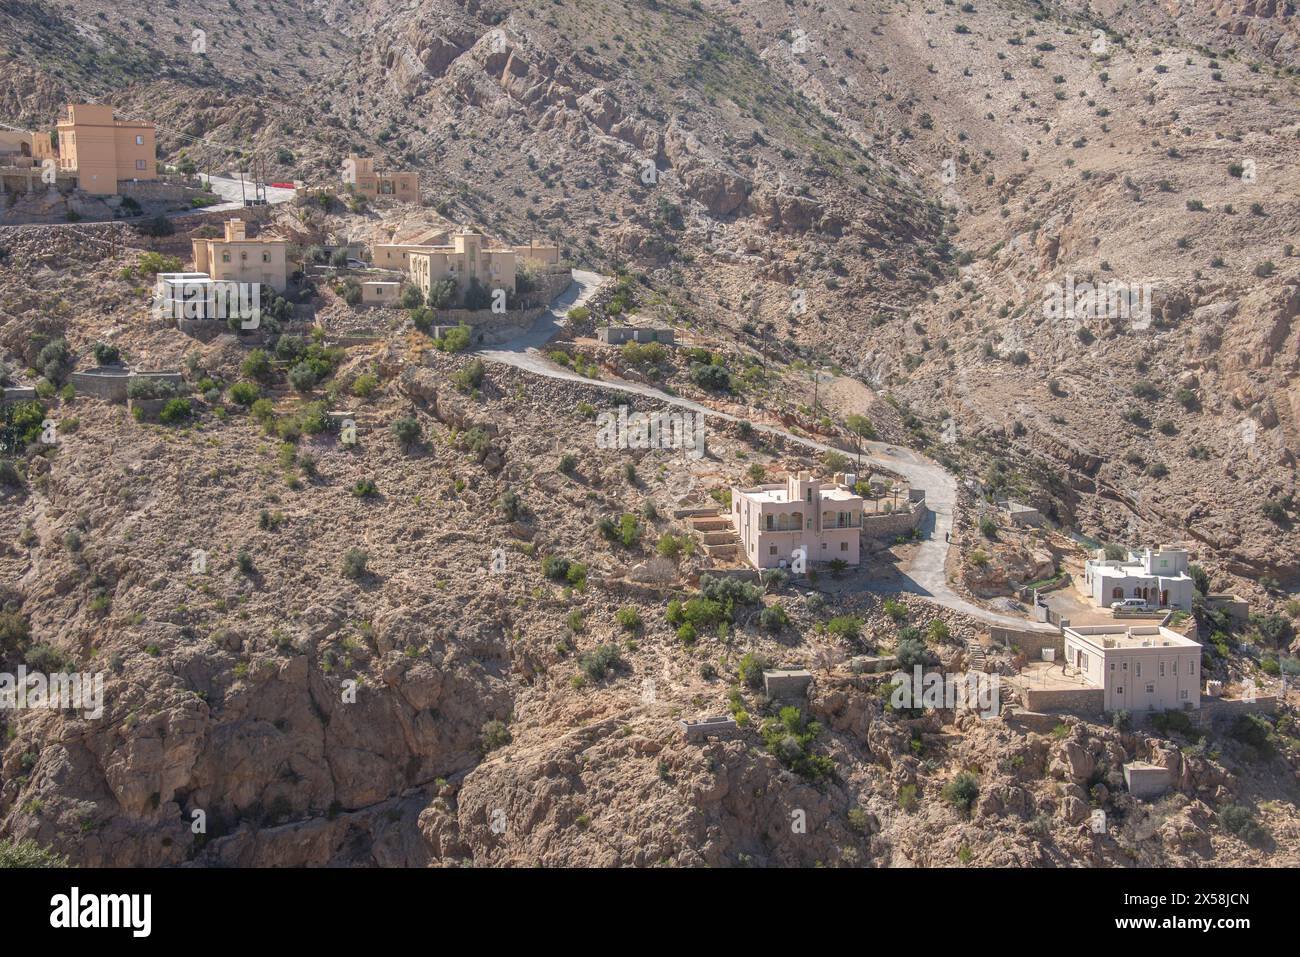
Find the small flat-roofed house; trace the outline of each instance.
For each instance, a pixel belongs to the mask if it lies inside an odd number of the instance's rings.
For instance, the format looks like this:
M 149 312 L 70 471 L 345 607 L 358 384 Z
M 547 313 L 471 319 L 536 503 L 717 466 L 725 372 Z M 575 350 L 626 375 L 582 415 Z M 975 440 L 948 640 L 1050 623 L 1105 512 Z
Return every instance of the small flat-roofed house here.
M 1201 647 L 1199 643 L 1166 627 L 1156 625 L 1130 626 L 1115 624 L 1067 627 L 1063 631 L 1066 665 L 1076 669 L 1089 685 L 1103 689 L 1104 710 L 1137 712 L 1198 709 L 1200 705 L 1200 671 Z

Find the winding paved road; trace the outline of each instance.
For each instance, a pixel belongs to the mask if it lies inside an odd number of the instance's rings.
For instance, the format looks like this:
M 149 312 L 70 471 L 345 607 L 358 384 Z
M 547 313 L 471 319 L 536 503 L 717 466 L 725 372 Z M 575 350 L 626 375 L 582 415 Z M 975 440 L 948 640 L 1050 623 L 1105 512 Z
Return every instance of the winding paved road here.
M 874 590 L 886 591 L 903 590 L 921 595 L 941 605 L 993 625 L 1029 630 L 1056 631 L 1053 626 L 1015 617 L 996 614 L 963 598 L 952 589 L 944 572 L 949 545 L 945 538 L 952 528 L 957 493 L 955 478 L 933 461 L 913 451 L 879 442 L 864 443 L 865 457 L 876 466 L 904 476 L 912 487 L 924 489 L 930 514 L 923 528 L 929 536 L 921 541 L 916 555 L 903 572 L 903 581 L 896 589 L 892 583 Z M 735 422 L 741 418 L 680 397 L 670 395 L 650 386 L 622 380 L 592 380 L 550 361 L 540 350 L 561 328 L 567 310 L 584 304 L 607 280 L 594 272 L 573 270 L 574 283 L 554 301 L 550 310 L 538 319 L 527 333 L 494 349 L 477 350 L 480 357 L 554 379 L 569 380 L 598 388 L 635 394 L 710 417 Z M 844 450 L 805 438 L 771 425 L 752 423 L 754 430 L 770 434 L 821 452 Z

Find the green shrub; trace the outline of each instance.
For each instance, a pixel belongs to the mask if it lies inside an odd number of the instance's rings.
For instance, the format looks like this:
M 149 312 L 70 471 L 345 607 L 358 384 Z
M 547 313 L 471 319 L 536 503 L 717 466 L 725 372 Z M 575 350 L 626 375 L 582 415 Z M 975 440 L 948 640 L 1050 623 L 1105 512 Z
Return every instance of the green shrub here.
M 814 754 L 810 749 L 821 729 L 817 722 L 807 720 L 798 708 L 788 706 L 781 709 L 777 717 L 767 719 L 762 726 L 761 732 L 767 750 L 786 768 L 810 780 L 819 780 L 833 776 L 835 769 L 832 761 L 828 756 Z
M 778 602 L 763 609 L 759 616 L 759 624 L 766 630 L 776 632 L 789 625 L 790 619 L 784 608 Z
M 857 616 L 843 615 L 832 618 L 826 624 L 826 633 L 853 641 L 859 638 L 863 621 Z
M 192 413 L 190 399 L 178 397 L 169 400 L 164 406 L 159 415 L 160 421 L 167 424 L 173 424 L 184 420 L 190 417 Z
M 620 653 L 617 647 L 612 645 L 601 645 L 593 650 L 580 654 L 578 659 L 579 667 L 586 678 L 593 682 L 601 681 L 609 670 L 618 668 L 621 663 Z
M 0 840 L 0 869 L 19 868 L 25 869 L 42 868 L 65 868 L 70 865 L 66 857 L 44 848 L 31 839 L 16 841 L 11 839 Z
M 485 723 L 481 730 L 480 739 L 481 749 L 485 754 L 497 749 L 511 742 L 512 737 L 507 726 L 502 720 L 492 719 Z
M 742 658 L 738 666 L 738 676 L 740 681 L 749 687 L 756 690 L 763 687 L 763 670 L 771 670 L 772 664 L 767 657 L 755 652 L 748 652 Z
M 452 375 L 452 382 L 461 392 L 470 392 L 481 387 L 486 369 L 484 362 L 480 359 L 475 359 Z
M 462 323 L 456 327 L 448 330 L 433 340 L 434 346 L 441 351 L 448 353 L 455 353 L 463 351 L 471 345 L 471 330 L 469 326 Z
M 366 552 L 357 548 L 349 548 L 343 556 L 342 569 L 344 576 L 350 579 L 357 580 L 361 579 L 367 572 L 368 556 Z
M 979 780 L 973 773 L 963 771 L 954 776 L 941 790 L 942 797 L 955 807 L 968 812 L 979 795 Z
M 408 416 L 395 419 L 391 425 L 391 430 L 403 448 L 408 448 L 412 445 L 419 442 L 422 432 L 418 420 L 413 417 Z
M 1219 824 L 1227 831 L 1235 835 L 1248 844 L 1257 846 L 1264 843 L 1268 837 L 1268 833 L 1263 827 L 1259 825 L 1250 809 L 1242 805 L 1230 804 L 1221 809 L 1218 813 Z
M 238 382 L 231 386 L 229 393 L 231 400 L 244 407 L 250 407 L 260 398 L 260 391 L 257 386 L 250 382 Z
M 618 624 L 627 630 L 632 631 L 639 629 L 642 625 L 642 621 L 638 610 L 632 606 L 623 606 L 617 610 L 615 617 Z
M 899 641 L 895 652 L 899 668 L 905 670 L 910 670 L 917 665 L 925 666 L 930 661 L 930 654 L 924 643 L 917 638 L 906 638 Z

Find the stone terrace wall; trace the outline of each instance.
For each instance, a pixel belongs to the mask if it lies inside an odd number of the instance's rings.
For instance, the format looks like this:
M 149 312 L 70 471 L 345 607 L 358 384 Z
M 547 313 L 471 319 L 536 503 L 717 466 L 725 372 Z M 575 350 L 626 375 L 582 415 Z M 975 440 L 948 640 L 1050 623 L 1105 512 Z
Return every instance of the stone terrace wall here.
M 862 534 L 870 538 L 892 538 L 910 531 L 919 526 L 929 512 L 927 507 L 922 501 L 911 505 L 909 509 L 899 509 L 890 513 L 863 513 Z
M 1027 710 L 1034 712 L 1068 713 L 1081 717 L 1099 717 L 1104 711 L 1104 693 L 1102 689 L 1029 689 L 1019 686 L 1017 690 Z
M 1015 648 L 1021 651 L 1032 660 L 1040 660 L 1043 647 L 1056 649 L 1059 661 L 1064 657 L 1064 638 L 1060 632 L 1043 632 L 1023 631 L 995 626 L 989 628 L 990 636 L 995 643 Z

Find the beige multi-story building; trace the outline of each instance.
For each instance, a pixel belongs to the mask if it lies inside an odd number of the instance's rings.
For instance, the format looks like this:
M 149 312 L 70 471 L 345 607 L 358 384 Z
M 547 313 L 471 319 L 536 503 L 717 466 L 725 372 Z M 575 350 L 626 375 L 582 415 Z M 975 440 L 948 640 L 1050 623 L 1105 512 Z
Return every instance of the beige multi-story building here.
M 254 282 L 269 286 L 277 292 L 283 292 L 287 287 L 287 240 L 262 237 L 248 238 L 244 221 L 236 218 L 224 223 L 224 239 L 208 238 L 191 240 L 195 270 L 205 273 L 213 279 L 241 282 Z
M 1104 691 L 1104 710 L 1134 712 L 1200 708 L 1200 643 L 1163 626 L 1127 626 L 1119 624 L 1089 626 L 1065 627 L 1063 633 L 1066 665 L 1076 669 L 1088 684 Z
M 388 197 L 414 203 L 420 203 L 419 174 L 415 172 L 400 172 L 375 169 L 374 158 L 352 155 L 348 156 L 345 167 L 345 182 L 354 187 L 357 193 L 369 198 Z
M 448 279 L 455 280 L 459 294 L 463 295 L 475 278 L 487 292 L 503 288 L 509 295 L 515 292 L 517 258 L 513 248 L 485 248 L 484 237 L 477 233 L 460 230 L 451 236 L 451 243 L 443 245 L 407 244 L 378 244 L 373 247 L 373 263 L 376 267 L 407 271 L 412 282 L 427 297 L 433 284 Z
M 155 155 L 155 129 L 152 123 L 114 118 L 112 106 L 93 104 L 70 104 L 67 108 L 67 117 L 56 125 L 58 141 L 58 166 L 65 171 L 76 171 L 79 189 L 94 195 L 114 195 L 118 193 L 118 182 L 125 180 L 153 180 L 157 178 Z
M 731 520 L 740 539 L 741 549 L 749 563 L 759 568 L 777 567 L 783 563 L 797 566 L 801 557 L 807 563 L 840 559 L 851 565 L 858 565 L 864 500 L 853 491 L 853 476 L 837 476 L 830 484 L 815 480 L 807 471 L 787 477 L 786 483 L 761 485 L 749 488 L 732 487 Z

